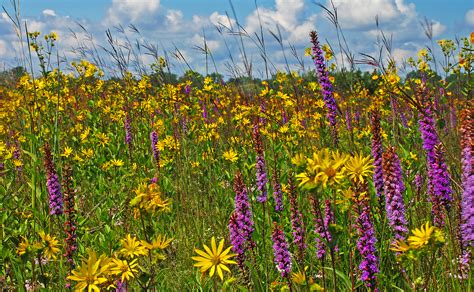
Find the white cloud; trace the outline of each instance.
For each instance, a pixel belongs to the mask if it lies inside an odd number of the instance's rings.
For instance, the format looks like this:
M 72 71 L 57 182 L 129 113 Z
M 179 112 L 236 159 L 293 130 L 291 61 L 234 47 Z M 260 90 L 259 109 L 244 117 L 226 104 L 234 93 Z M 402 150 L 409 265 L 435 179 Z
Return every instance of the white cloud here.
M 213 12 L 209 17 L 210 22 L 215 26 L 221 27 L 219 26 L 224 26 L 227 28 L 235 27 L 236 21 L 226 15 L 219 14 L 218 12 Z
M 470 9 L 472 10 L 468 10 L 465 15 L 465 20 L 468 25 L 474 26 L 474 9 Z
M 172 30 L 176 30 L 179 29 L 179 25 L 180 25 L 183 19 L 183 15 L 182 11 L 178 10 L 171 10 L 171 9 L 167 11 L 166 18 L 166 23 Z
M 395 20 L 399 21 L 403 18 L 408 16 L 411 17 L 415 15 L 415 5 L 411 3 L 412 4 L 405 5 L 403 0 L 332 0 L 338 12 L 338 18 L 343 28 L 359 28 L 374 25 L 377 17 L 378 17 L 380 23 L 389 22 Z M 326 4 L 327 7 L 331 7 L 330 0 Z
M 1 21 L 4 22 L 9 22 L 10 20 L 10 19 L 7 14 L 8 13 L 2 12 L 1 15 Z
M 433 37 L 435 38 L 442 34 L 446 29 L 446 26 L 442 24 L 438 21 L 433 21 L 432 23 Z
M 5 55 L 7 51 L 7 46 L 5 41 L 1 40 L 0 41 L 0 55 Z
M 46 9 L 42 11 L 42 14 L 47 17 L 49 17 L 47 16 L 53 17 L 57 16 L 54 10 L 50 9 Z
M 209 50 L 214 54 L 220 47 L 220 42 L 217 40 L 208 39 L 206 36 L 206 44 Z M 195 34 L 191 39 L 191 44 L 204 48 L 204 37 L 199 35 L 200 34 Z
M 115 25 L 119 24 L 123 24 L 123 22 L 135 22 L 153 14 L 159 9 L 160 5 L 160 0 L 113 0 L 112 3 L 107 12 L 106 23 Z
M 258 16 L 260 15 L 261 24 L 265 30 L 269 30 L 276 33 L 277 24 L 278 25 L 285 39 L 289 41 L 293 44 L 303 42 L 307 42 L 308 36 L 310 31 L 315 29 L 315 25 L 317 17 L 316 14 L 311 15 L 305 18 L 302 18 L 302 13 L 305 7 L 305 0 L 276 0 L 274 9 L 260 8 L 247 16 L 245 30 L 251 34 L 260 30 L 260 22 Z

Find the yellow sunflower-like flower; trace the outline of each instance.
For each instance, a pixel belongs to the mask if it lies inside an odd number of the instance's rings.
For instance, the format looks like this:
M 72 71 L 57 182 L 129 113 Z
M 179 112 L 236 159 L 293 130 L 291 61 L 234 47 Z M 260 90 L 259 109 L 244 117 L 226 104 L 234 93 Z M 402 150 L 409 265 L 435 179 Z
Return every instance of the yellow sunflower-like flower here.
M 238 159 L 238 154 L 232 149 L 229 150 L 223 153 L 222 157 L 226 160 L 230 161 L 231 162 L 236 162 Z
M 122 282 L 128 281 L 133 278 L 135 278 L 135 276 L 138 272 L 139 267 L 136 259 L 133 260 L 129 262 L 125 261 L 127 260 L 115 259 L 116 258 L 112 259 L 112 264 L 110 270 L 111 273 L 120 277 Z
M 42 239 L 42 243 L 43 253 L 48 259 L 52 259 L 50 258 L 56 259 L 56 254 L 60 251 L 59 246 L 59 242 L 55 237 L 45 233 L 44 231 L 40 231 L 39 234 L 40 238 Z
M 373 165 L 373 159 L 369 156 L 364 156 L 360 153 L 348 158 L 345 164 L 346 172 L 349 177 L 352 181 L 360 182 L 364 183 L 365 178 L 369 177 L 372 173 Z
M 158 235 L 151 243 L 145 242 L 147 241 L 142 241 L 142 245 L 148 249 L 151 250 L 157 249 L 161 249 L 161 250 L 165 249 L 169 246 L 173 239 L 174 238 L 168 238 L 164 235 Z
M 171 200 L 162 198 L 161 192 L 158 185 L 156 183 L 152 183 L 148 185 L 142 184 L 135 190 L 136 196 L 135 198 L 131 200 L 130 205 L 132 206 L 136 206 L 141 209 L 147 211 L 156 211 L 154 210 L 163 211 L 168 211 Z
M 306 171 L 297 175 L 297 179 L 300 180 L 300 186 L 311 189 L 321 184 L 324 188 L 328 185 L 338 184 L 344 177 L 344 170 L 345 172 L 344 164 L 347 159 L 347 156 L 337 151 L 331 152 L 327 148 L 313 154 L 313 158 L 308 158 Z
M 18 255 L 21 256 L 27 253 L 30 246 L 29 240 L 27 238 L 23 237 L 22 241 L 19 244 L 16 250 Z
M 292 272 L 291 279 L 292 282 L 298 285 L 306 285 L 306 272 L 308 268 L 308 266 L 305 266 L 304 271 Z
M 60 155 L 60 156 L 68 158 L 71 154 L 72 154 L 73 150 L 71 147 L 67 146 L 64 149 L 63 153 L 61 154 Z
M 72 271 L 72 275 L 67 277 L 69 280 L 76 281 L 75 291 L 83 291 L 85 288 L 88 291 L 95 291 L 99 292 L 101 284 L 105 283 L 107 279 L 106 275 L 110 266 L 110 261 L 102 256 L 99 259 L 94 251 L 89 251 L 87 259 L 83 259 L 81 264 L 79 267 Z
M 209 270 L 209 276 L 212 277 L 216 271 L 222 281 L 223 279 L 223 270 L 230 273 L 230 269 L 226 265 L 236 264 L 236 262 L 230 259 L 235 256 L 235 254 L 229 253 L 232 247 L 230 246 L 224 250 L 224 239 L 221 240 L 217 247 L 215 237 L 212 237 L 211 242 L 211 249 L 206 245 L 203 246 L 205 251 L 196 248 L 195 251 L 199 256 L 192 257 L 193 260 L 197 262 L 193 265 L 199 268 L 203 274 Z
M 410 248 L 416 249 L 420 248 L 429 243 L 430 238 L 437 228 L 433 226 L 430 226 L 429 222 L 425 223 L 427 224 L 421 226 L 421 228 L 417 228 L 411 231 L 413 235 L 408 238 L 408 240 Z
M 139 256 L 145 255 L 147 254 L 147 250 L 146 249 L 136 237 L 132 237 L 129 233 L 125 239 L 121 240 L 122 249 L 120 251 L 121 254 L 128 258 L 133 258 Z

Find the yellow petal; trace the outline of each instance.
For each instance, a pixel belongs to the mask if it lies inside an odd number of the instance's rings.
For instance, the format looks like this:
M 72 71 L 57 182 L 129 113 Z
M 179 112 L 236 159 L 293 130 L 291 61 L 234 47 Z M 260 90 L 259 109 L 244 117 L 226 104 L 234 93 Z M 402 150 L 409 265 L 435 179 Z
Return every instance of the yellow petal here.
M 221 257 L 225 257 L 231 249 L 232 247 L 233 246 L 229 246 L 226 250 L 221 253 Z
M 208 254 L 201 250 L 197 249 L 195 249 L 195 252 L 200 255 L 207 259 L 211 259 L 211 258 L 210 254 Z
M 215 254 L 209 249 L 210 248 L 206 245 L 203 246 L 205 250 L 209 255 L 209 258 L 213 255 Z
M 220 266 L 222 265 L 217 265 L 217 272 L 221 280 L 223 280 L 223 273 L 221 268 Z
M 224 245 L 224 239 L 222 239 L 219 244 L 217 251 L 217 254 L 220 254 L 222 252 Z
M 211 278 L 214 274 L 215 272 L 215 265 L 212 265 L 211 269 L 210 270 L 210 274 L 209 274 Z
M 229 268 L 225 265 L 224 264 L 220 264 L 220 267 L 224 270 L 230 273 L 231 272 Z
M 211 254 L 216 255 L 217 253 L 217 249 L 216 244 L 215 237 L 212 237 L 211 242 L 212 251 L 213 253 Z

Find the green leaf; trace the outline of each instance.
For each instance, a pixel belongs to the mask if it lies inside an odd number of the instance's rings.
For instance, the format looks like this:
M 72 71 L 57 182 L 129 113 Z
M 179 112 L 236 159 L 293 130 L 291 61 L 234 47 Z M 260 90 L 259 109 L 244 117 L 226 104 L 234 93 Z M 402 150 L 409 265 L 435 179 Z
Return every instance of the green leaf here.
M 352 287 L 351 281 L 348 275 L 347 275 L 340 271 L 336 269 L 335 272 L 337 276 L 341 279 L 343 284 L 344 284 L 347 289 L 344 290 L 346 291 L 350 291 Z M 332 272 L 334 270 L 330 267 L 323 267 L 323 268 Z

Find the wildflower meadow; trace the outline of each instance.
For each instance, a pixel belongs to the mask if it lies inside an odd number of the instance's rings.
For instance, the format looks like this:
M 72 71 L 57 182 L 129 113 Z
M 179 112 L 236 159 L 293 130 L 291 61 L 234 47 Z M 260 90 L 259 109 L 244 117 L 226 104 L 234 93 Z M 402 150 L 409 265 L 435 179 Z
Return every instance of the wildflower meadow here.
M 112 77 L 97 59 L 79 58 L 66 64 L 58 61 L 60 37 L 53 31 L 31 31 L 11 13 L 11 21 L 25 45 L 25 65 L 0 73 L 0 290 L 5 291 L 310 291 L 473 291 L 472 257 L 474 242 L 474 103 L 474 33 L 454 40 L 434 39 L 413 58 L 400 65 L 388 54 L 383 60 L 367 55 L 353 66 L 341 64 L 340 49 L 317 31 L 305 32 L 308 49 L 294 53 L 309 64 L 305 70 L 270 70 L 267 78 L 255 78 L 244 69 L 239 76 L 228 78 L 218 72 L 207 74 L 190 70 L 173 74 L 170 55 L 157 54 L 147 74 L 130 70 L 119 46 L 102 53 L 112 55 L 118 75 Z M 441 61 L 433 55 L 434 47 L 441 52 Z M 205 48 L 203 52 L 212 64 L 212 54 Z M 399 73 L 402 65 L 409 71 L 408 75 Z M 238 39 L 246 37 L 243 32 L 231 36 Z M 343 33 L 336 20 L 334 30 Z

